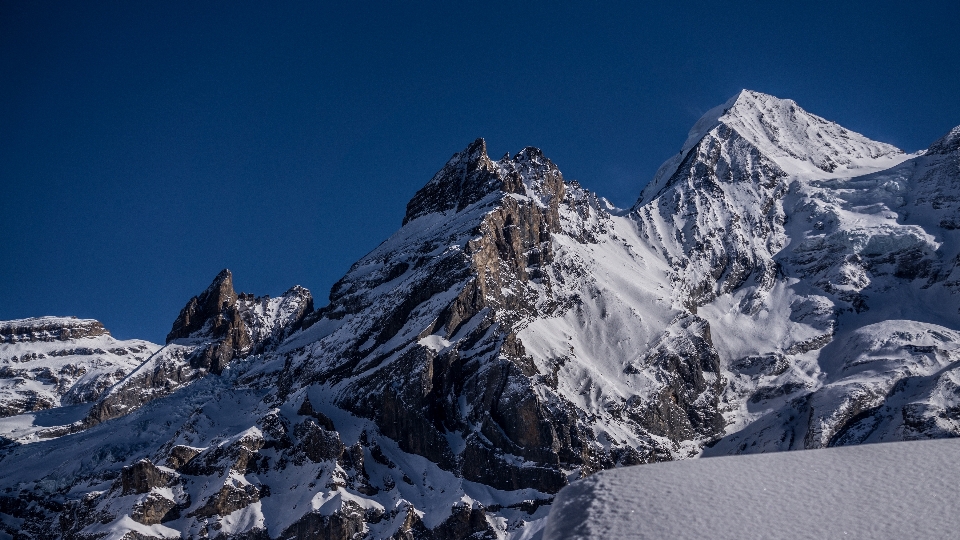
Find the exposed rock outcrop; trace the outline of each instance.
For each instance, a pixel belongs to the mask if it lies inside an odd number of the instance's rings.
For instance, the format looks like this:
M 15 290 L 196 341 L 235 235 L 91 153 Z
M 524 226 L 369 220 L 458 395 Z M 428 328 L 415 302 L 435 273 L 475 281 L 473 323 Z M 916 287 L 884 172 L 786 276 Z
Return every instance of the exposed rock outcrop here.
M 233 360 L 268 351 L 302 326 L 305 317 L 313 308 L 312 296 L 308 290 L 296 285 L 279 298 L 259 297 L 234 291 L 231 271 L 225 269 L 218 274 L 206 290 L 189 300 L 178 316 L 167 338 L 167 345 L 130 375 L 111 389 L 109 393 L 96 403 L 84 421 L 82 426 L 87 427 L 128 413 L 155 399 L 165 396 L 207 374 L 220 375 Z
M 191 367 L 204 369 L 218 375 L 232 359 L 240 356 L 249 351 L 252 342 L 249 330 L 241 317 L 230 271 L 225 269 L 219 273 L 211 284 L 203 293 L 190 299 L 175 321 L 166 341 L 170 343 L 176 339 L 204 337 L 212 342 L 193 353 L 190 359 Z
M 154 465 L 149 459 L 142 459 L 134 464 L 123 468 L 120 477 L 120 482 L 121 492 L 123 495 L 148 493 L 152 488 L 165 486 L 171 481 L 171 476 L 165 473 Z
M 86 337 L 94 337 L 110 334 L 100 322 L 92 319 L 78 319 L 74 317 L 39 317 L 35 318 L 7 321 L 0 321 L 0 343 L 42 342 L 57 341 L 68 341 Z

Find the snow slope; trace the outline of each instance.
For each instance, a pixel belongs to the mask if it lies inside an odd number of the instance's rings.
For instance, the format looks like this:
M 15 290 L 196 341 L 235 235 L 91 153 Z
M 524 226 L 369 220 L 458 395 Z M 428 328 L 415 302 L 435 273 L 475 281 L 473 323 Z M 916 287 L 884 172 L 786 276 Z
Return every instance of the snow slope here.
M 907 538 L 952 538 L 960 528 L 960 516 L 956 511 L 956 489 L 960 473 L 955 464 L 960 457 L 960 440 L 936 440 L 856 446 L 815 451 L 786 452 L 748 456 L 715 458 L 648 465 L 604 471 L 568 486 L 557 495 L 543 534 L 543 540 L 562 540 L 606 538 L 635 539 L 811 539 L 834 538 L 892 539 Z

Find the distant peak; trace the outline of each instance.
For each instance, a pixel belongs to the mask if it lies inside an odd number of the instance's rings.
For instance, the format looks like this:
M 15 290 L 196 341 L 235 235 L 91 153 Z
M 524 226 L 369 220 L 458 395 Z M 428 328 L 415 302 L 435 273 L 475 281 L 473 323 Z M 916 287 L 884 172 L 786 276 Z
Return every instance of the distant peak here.
M 79 319 L 75 317 L 63 317 L 45 316 L 39 317 L 6 321 L 0 321 L 0 343 L 34 342 L 43 341 L 64 341 L 86 337 L 92 337 L 110 334 L 99 321 L 91 319 Z
M 949 132 L 931 145 L 927 152 L 929 154 L 947 154 L 960 150 L 960 126 L 955 127 Z
M 558 168 L 539 148 L 531 146 L 525 147 L 512 157 L 507 153 L 496 163 L 488 157 L 486 144 L 484 138 L 477 138 L 463 150 L 453 155 L 442 169 L 436 173 L 430 181 L 414 195 L 407 205 L 407 210 L 403 221 L 404 225 L 420 217 L 436 213 L 458 212 L 496 192 L 510 193 L 538 198 L 542 204 L 561 199 L 563 192 L 563 180 Z
M 514 162 L 533 161 L 540 161 L 546 159 L 540 148 L 529 146 L 524 148 L 514 156 L 513 160 Z
M 466 147 L 464 151 L 460 153 L 471 157 L 487 156 L 487 148 L 485 140 L 483 137 L 479 137 Z
M 529 163 L 539 164 L 544 163 L 553 163 L 550 159 L 546 157 L 540 148 L 532 146 L 528 146 L 511 156 L 510 152 L 506 152 L 502 158 L 497 163 L 503 166 L 509 167 Z
M 785 99 L 755 91 L 744 89 L 722 106 L 707 113 L 698 123 L 703 137 L 711 129 L 721 124 L 733 129 L 737 134 L 756 146 L 771 158 L 786 158 L 795 162 L 805 162 L 828 174 L 841 167 L 853 169 L 872 166 L 872 161 L 902 155 L 903 151 L 891 145 L 875 141 L 828 120 L 808 112 L 791 99 Z
M 859 174 L 892 166 L 906 158 L 903 151 L 889 144 L 878 142 L 804 110 L 794 101 L 751 90 L 744 89 L 721 105 L 706 112 L 694 125 L 680 151 L 663 164 L 641 195 L 638 205 L 650 200 L 669 184 L 685 159 L 707 140 L 709 145 L 716 142 L 727 144 L 735 138 L 752 146 L 788 174 L 803 174 L 813 177 L 822 177 L 858 171 Z
M 769 94 L 747 89 L 743 89 L 735 96 L 730 101 L 734 104 L 751 105 L 761 103 L 774 103 L 797 106 L 793 100 L 780 98 Z
M 232 282 L 232 272 L 228 269 L 222 269 L 215 277 L 213 281 L 208 289 L 217 288 L 226 281 Z
M 774 118 L 779 116 L 779 120 L 788 122 L 798 115 L 814 116 L 799 107 L 796 102 L 790 99 L 783 99 L 767 94 L 745 89 L 727 102 L 724 113 L 718 120 L 729 120 L 733 118 L 754 118 L 759 115 Z
M 754 104 L 767 98 L 776 100 L 779 99 L 774 96 L 747 89 L 742 89 L 742 90 L 727 100 L 722 106 L 724 109 L 729 110 L 739 105 L 748 107 Z
M 448 160 L 446 167 L 462 169 L 475 167 L 482 163 L 492 163 L 488 155 L 486 142 L 484 138 L 480 137 L 469 144 L 461 151 L 456 153 Z M 439 171 L 430 182 L 441 180 Z
M 903 155 L 901 150 L 891 145 L 875 141 L 802 109 L 795 101 L 744 89 L 735 98 L 732 105 L 718 118 L 718 123 L 726 125 L 788 172 L 799 172 L 832 174 L 836 171 L 893 166 L 892 161 Z
M 763 109 L 780 108 L 794 108 L 799 109 L 794 101 L 781 99 L 774 96 L 746 89 L 744 89 L 723 103 L 709 110 L 700 117 L 689 132 L 686 140 L 681 148 L 680 154 L 685 154 L 712 130 L 726 120 L 731 121 L 741 117 L 753 117 L 763 114 Z

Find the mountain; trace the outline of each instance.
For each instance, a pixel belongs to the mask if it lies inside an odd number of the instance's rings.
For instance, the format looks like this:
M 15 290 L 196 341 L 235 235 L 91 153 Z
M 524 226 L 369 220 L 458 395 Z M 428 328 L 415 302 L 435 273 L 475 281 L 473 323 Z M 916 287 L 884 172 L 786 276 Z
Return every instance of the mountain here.
M 272 349 L 302 326 L 303 320 L 313 309 L 312 294 L 307 290 L 296 285 L 277 299 L 234 292 L 231 271 L 223 269 L 203 293 L 191 299 L 181 311 L 166 339 L 167 344 L 130 374 L 111 388 L 93 407 L 76 429 L 82 429 L 125 414 L 149 402 L 170 394 L 187 384 L 208 374 L 221 375 L 232 360 Z
M 0 511 L 24 539 L 54 533 L 65 538 L 221 537 L 226 538 L 533 538 L 540 534 L 553 497 L 564 485 L 604 469 L 696 457 L 959 435 L 957 377 L 960 192 L 960 131 L 955 130 L 923 152 L 909 155 L 806 112 L 793 102 L 745 90 L 698 121 L 680 152 L 665 163 L 631 209 L 619 209 L 564 176 L 536 147 L 492 161 L 481 138 L 457 154 L 409 201 L 401 229 L 360 260 L 332 288 L 327 305 L 314 310 L 309 292 L 297 286 L 275 300 L 235 294 L 227 271 L 184 307 L 163 347 L 108 390 L 57 440 L 9 442 L 1 456 Z
M 141 340 L 117 340 L 96 320 L 59 317 L 41 317 L 0 322 L 0 418 L 19 416 L 40 422 L 23 425 L 0 419 L 3 438 L 41 438 L 56 436 L 56 430 L 49 428 L 70 415 L 82 414 L 112 386 L 138 367 L 160 347 L 155 344 Z

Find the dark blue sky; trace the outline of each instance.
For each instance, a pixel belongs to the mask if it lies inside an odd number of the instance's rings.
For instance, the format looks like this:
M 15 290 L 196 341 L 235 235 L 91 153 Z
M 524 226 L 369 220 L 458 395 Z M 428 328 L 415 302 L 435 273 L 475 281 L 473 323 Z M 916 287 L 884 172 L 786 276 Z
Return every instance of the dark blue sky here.
M 960 121 L 960 3 L 955 0 L 908 5 L 902 2 L 729 2 L 519 3 L 474 2 L 463 8 L 454 4 L 239 2 L 0 2 L 0 320 L 51 314 L 98 318 L 118 337 L 162 340 L 181 307 L 224 267 L 232 269 L 239 291 L 277 295 L 296 283 L 308 287 L 323 306 L 331 285 L 356 261 L 399 227 L 407 201 L 451 155 L 482 135 L 494 158 L 529 145 L 541 147 L 566 174 L 622 206 L 632 203 L 661 162 L 678 150 L 697 116 L 745 87 L 796 100 L 802 107 L 870 137 L 913 151 L 925 147 Z

